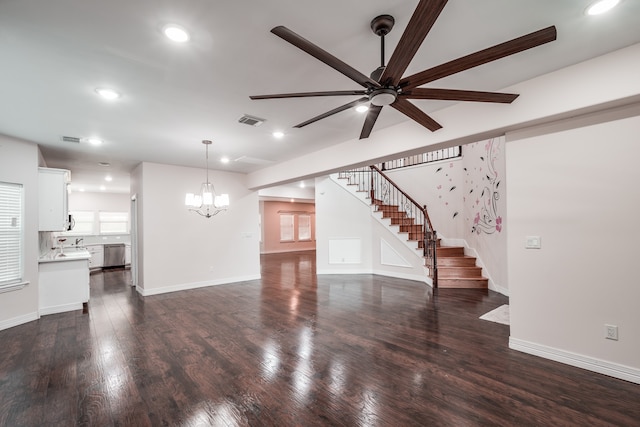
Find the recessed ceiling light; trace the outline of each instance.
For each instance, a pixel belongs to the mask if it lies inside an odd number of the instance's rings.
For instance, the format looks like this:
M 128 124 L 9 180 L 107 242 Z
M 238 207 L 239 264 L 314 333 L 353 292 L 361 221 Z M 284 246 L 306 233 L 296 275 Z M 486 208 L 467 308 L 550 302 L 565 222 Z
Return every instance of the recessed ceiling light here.
M 303 180 L 301 183 L 300 181 L 299 187 L 301 188 L 305 188 L 305 184 Z
M 163 32 L 167 38 L 175 42 L 182 43 L 189 41 L 190 37 L 187 31 L 179 26 L 174 24 L 169 24 L 163 28 Z
M 273 137 L 274 137 L 279 139 L 283 137 L 284 135 L 285 134 L 281 131 L 275 131 L 272 133 Z
M 95 90 L 99 95 L 108 100 L 114 100 L 120 98 L 121 95 L 119 93 L 112 89 L 106 88 L 96 88 Z
M 85 192 L 85 189 L 83 188 L 79 188 L 79 192 Z
M 101 139 L 97 138 L 90 138 L 86 140 L 91 144 L 97 146 L 102 144 L 104 142 Z
M 112 176 L 108 175 L 106 176 L 105 177 L 105 181 L 110 182 L 113 180 Z
M 586 15 L 597 15 L 602 14 L 614 8 L 618 4 L 620 0 L 599 0 L 589 6 L 586 10 Z
M 99 162 L 98 165 L 104 167 L 109 167 L 110 165 L 110 163 L 106 162 Z
M 225 164 L 228 163 L 229 163 L 230 159 L 227 157 L 222 157 L 221 159 L 220 157 L 220 162 Z
M 369 107 L 367 106 L 369 105 L 363 104 L 356 106 L 355 109 L 356 111 L 360 113 L 364 113 L 364 112 L 368 111 Z
M 99 187 L 101 191 L 105 191 L 106 189 L 107 188 L 103 185 Z

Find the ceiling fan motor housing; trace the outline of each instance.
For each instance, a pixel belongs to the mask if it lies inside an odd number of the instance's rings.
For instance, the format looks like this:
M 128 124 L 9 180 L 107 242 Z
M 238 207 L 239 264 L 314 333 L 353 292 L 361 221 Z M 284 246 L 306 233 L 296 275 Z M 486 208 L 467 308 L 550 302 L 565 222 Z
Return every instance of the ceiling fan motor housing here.
M 392 104 L 396 99 L 397 95 L 397 91 L 391 88 L 382 88 L 373 91 L 369 96 L 370 101 L 372 105 L 379 106 L 384 106 Z

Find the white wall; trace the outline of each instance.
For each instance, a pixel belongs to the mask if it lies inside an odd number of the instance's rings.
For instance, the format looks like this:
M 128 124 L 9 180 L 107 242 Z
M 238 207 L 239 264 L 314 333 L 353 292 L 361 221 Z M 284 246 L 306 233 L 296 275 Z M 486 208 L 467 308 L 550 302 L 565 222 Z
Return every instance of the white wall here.
M 392 170 L 384 172 L 389 178 L 421 205 L 426 205 L 429 216 L 433 226 L 440 236 L 451 238 L 461 239 L 464 235 L 463 210 L 463 198 L 464 194 L 463 177 L 463 157 L 449 160 L 417 166 Z
M 548 134 L 519 135 L 507 136 L 507 216 L 511 322 L 510 347 L 640 383 L 640 289 L 637 270 L 640 229 L 637 224 L 640 201 L 638 160 L 640 156 L 640 116 L 581 127 L 555 130 Z M 619 341 L 604 339 L 605 323 L 619 326 Z M 525 249 L 525 236 L 541 236 L 542 249 Z
M 257 193 L 247 189 L 244 175 L 210 170 L 210 178 L 218 192 L 229 194 L 231 204 L 229 210 L 209 219 L 188 211 L 183 203 L 186 192 L 199 191 L 200 184 L 204 179 L 204 170 L 143 162 L 132 174 L 132 192 L 137 192 L 140 202 L 140 217 L 142 226 L 139 243 L 142 273 L 139 278 L 138 290 L 144 295 L 148 295 L 217 284 L 228 283 L 259 278 L 260 274 L 258 214 L 259 210 Z
M 370 213 L 370 208 L 334 183 L 329 177 L 317 178 L 315 183 L 316 195 L 316 267 L 318 274 L 361 273 L 370 273 L 372 269 L 372 243 L 371 223 L 373 219 Z M 344 241 L 345 250 L 352 248 L 344 263 L 330 262 L 330 244 L 340 245 L 340 241 Z M 356 240 L 358 242 L 357 249 L 355 249 Z
M 38 259 L 39 249 L 38 226 L 38 164 L 39 154 L 36 144 L 0 135 L 0 181 L 22 184 L 24 189 L 25 211 L 25 249 L 24 280 L 30 282 L 27 286 L 20 290 L 0 294 L 0 330 L 21 324 L 38 318 Z
M 329 178 L 316 178 L 316 268 L 318 274 L 377 274 L 422 281 L 426 281 L 426 272 L 424 268 L 424 260 L 399 240 L 397 234 L 390 231 L 371 215 L 371 207 L 361 201 Z

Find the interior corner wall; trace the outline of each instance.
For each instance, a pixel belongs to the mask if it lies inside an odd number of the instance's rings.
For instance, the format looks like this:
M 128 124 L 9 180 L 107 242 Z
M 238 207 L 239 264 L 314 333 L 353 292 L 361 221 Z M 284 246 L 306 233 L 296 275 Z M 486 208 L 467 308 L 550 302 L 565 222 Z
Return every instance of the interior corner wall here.
M 640 289 L 637 270 L 640 229 L 636 224 L 640 203 L 640 169 L 637 164 L 640 157 L 640 116 L 517 138 L 508 137 L 506 147 L 508 184 L 507 188 L 508 270 L 510 286 L 511 323 L 510 347 L 640 383 Z M 619 327 L 619 341 L 605 339 L 605 323 Z M 541 249 L 525 249 L 526 236 L 540 236 Z
M 143 284 L 139 290 L 144 295 L 149 295 L 206 286 L 251 280 L 260 278 L 259 235 L 259 209 L 257 192 L 251 191 L 247 188 L 244 174 L 215 171 L 209 171 L 210 178 L 219 192 L 229 194 L 230 206 L 227 211 L 208 219 L 188 210 L 183 203 L 186 192 L 198 191 L 205 174 L 203 169 L 190 168 L 152 163 L 142 163 L 140 184 L 135 184 L 140 199 L 142 232 L 139 244 Z
M 39 302 L 38 275 L 39 240 L 38 231 L 38 165 L 39 159 L 38 148 L 36 144 L 0 135 L 0 181 L 19 184 L 23 185 L 25 219 L 24 224 L 24 280 L 30 283 L 20 290 L 0 293 L 0 330 L 38 319 Z
M 261 222 L 263 235 L 262 246 L 262 253 L 275 253 L 313 250 L 316 248 L 315 239 L 315 204 L 309 203 L 304 203 L 272 201 L 262 201 L 262 218 Z M 290 241 L 284 242 L 280 240 L 280 213 L 295 213 L 294 224 L 294 229 L 295 241 Z M 312 240 L 308 241 L 298 241 L 298 229 L 297 214 L 308 214 L 311 218 L 311 232 Z

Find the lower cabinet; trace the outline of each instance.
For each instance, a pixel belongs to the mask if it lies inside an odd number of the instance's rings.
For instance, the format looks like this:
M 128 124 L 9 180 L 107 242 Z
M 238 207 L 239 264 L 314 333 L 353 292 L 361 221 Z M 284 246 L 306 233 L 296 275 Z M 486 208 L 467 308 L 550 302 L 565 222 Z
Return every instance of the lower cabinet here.
M 39 265 L 39 311 L 40 315 L 44 315 L 76 310 L 83 309 L 83 303 L 89 302 L 90 284 L 88 262 L 87 258 L 77 260 L 41 263 Z
M 104 263 L 104 249 L 103 245 L 88 245 L 85 247 L 89 252 L 91 256 L 89 260 L 89 268 L 94 269 L 103 267 Z

